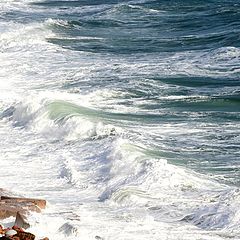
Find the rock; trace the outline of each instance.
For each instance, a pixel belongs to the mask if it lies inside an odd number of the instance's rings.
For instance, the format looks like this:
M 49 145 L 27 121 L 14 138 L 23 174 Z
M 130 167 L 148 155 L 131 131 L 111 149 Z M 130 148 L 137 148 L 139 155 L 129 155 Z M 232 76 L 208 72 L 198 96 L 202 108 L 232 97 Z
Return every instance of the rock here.
M 0 201 L 0 219 L 4 219 L 9 217 L 11 216 L 16 217 L 16 219 L 14 225 L 11 229 L 2 229 L 0 224 L 0 233 L 4 236 L 0 236 L 0 240 L 4 239 L 25 240 L 34 240 L 36 236 L 32 234 L 24 231 L 23 229 L 26 229 L 30 227 L 30 225 L 28 221 L 26 216 L 28 215 L 30 211 L 39 212 L 46 207 L 46 201 L 41 199 L 23 198 L 12 197 L 6 196 L 1 196 Z M 47 238 L 45 238 L 41 240 L 50 240 Z M 0 194 L 2 192 L 1 188 L 0 190 Z M 5 232 L 5 237 L 4 235 Z
M 95 239 L 99 240 L 103 240 L 104 239 L 99 236 L 95 236 Z
M 46 200 L 40 199 L 24 198 L 11 197 L 5 196 L 1 196 L 1 201 L 4 200 L 5 202 L 9 202 L 26 203 L 31 203 L 37 206 L 41 209 L 45 209 L 46 205 Z
M 78 229 L 71 224 L 69 223 L 64 223 L 59 229 L 58 231 L 62 232 L 65 236 L 69 236 L 72 235 L 77 236 L 78 234 Z
M 7 237 L 3 236 L 1 238 L 0 236 L 0 240 L 11 240 Z
M 14 206 L 10 204 L 4 204 L 0 202 L 0 219 L 4 219 L 12 216 L 15 217 L 18 211 L 19 212 L 24 212 L 22 213 L 26 212 L 19 206 Z
M 30 225 L 27 221 L 27 219 L 25 215 L 19 212 L 17 212 L 16 217 L 16 219 L 14 225 L 20 228 L 28 229 L 30 226 Z
M 4 229 L 2 225 L 0 225 L 0 235 L 3 234 L 4 234 Z
M 13 236 L 16 237 L 17 237 L 22 240 L 34 240 L 35 239 L 35 235 L 31 233 L 27 232 L 17 232 L 17 234 Z
M 8 237 L 18 234 L 16 233 L 18 232 L 12 229 L 9 229 L 11 230 L 8 230 L 5 232 L 5 236 Z
M 44 200 L 39 199 L 23 198 L 17 198 L 13 197 L 1 196 L 0 205 L 0 219 L 4 219 L 10 217 L 10 216 L 14 216 L 14 218 L 17 214 L 17 212 L 21 213 L 22 216 L 27 214 L 30 211 L 38 212 L 38 213 L 42 211 L 40 210 L 46 207 L 46 201 Z
M 41 209 L 32 203 L 25 203 L 11 202 L 7 201 L 7 203 L 4 199 L 4 201 L 0 201 L 0 209 L 5 208 L 9 208 L 13 209 L 13 208 L 17 210 L 14 215 L 11 216 L 16 216 L 16 213 L 18 211 L 22 211 L 26 212 L 28 211 L 41 212 Z

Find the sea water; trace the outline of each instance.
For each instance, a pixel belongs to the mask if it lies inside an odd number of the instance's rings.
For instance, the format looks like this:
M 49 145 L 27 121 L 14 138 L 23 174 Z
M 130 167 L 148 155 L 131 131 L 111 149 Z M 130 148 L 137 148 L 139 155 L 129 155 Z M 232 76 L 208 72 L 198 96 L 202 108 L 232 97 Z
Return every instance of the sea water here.
M 195 0 L 32 0 L 1 0 L 0 5 L 0 168 L 0 187 L 5 188 L 21 196 L 42 198 L 48 200 L 48 208 L 41 214 L 34 214 L 30 217 L 32 225 L 31 229 L 38 237 L 47 236 L 51 239 L 67 239 L 142 240 L 186 239 L 198 240 L 240 239 L 240 171 L 240 1 L 224 0 L 201 1 Z

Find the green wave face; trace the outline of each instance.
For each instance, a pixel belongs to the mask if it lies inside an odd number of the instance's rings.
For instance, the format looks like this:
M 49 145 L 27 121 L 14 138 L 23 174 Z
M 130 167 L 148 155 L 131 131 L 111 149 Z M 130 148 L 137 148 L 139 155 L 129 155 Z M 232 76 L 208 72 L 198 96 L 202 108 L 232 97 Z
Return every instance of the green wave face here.
M 90 118 L 94 118 L 101 115 L 95 110 L 84 107 L 71 103 L 64 101 L 55 101 L 50 103 L 46 106 L 48 117 L 52 120 L 56 121 L 56 122 L 68 119 L 74 116 L 84 116 Z
M 107 112 L 100 110 L 93 109 L 74 104 L 69 102 L 63 101 L 54 101 L 49 103 L 46 107 L 47 112 L 48 116 L 51 120 L 58 121 L 66 120 L 74 116 L 80 116 L 85 117 L 94 121 L 104 121 L 108 123 L 115 122 L 123 121 L 138 122 L 143 122 L 154 121 L 159 118 L 159 116 L 154 114 L 154 115 L 149 114 L 149 116 L 145 116 L 144 114 L 130 113 L 121 113 Z

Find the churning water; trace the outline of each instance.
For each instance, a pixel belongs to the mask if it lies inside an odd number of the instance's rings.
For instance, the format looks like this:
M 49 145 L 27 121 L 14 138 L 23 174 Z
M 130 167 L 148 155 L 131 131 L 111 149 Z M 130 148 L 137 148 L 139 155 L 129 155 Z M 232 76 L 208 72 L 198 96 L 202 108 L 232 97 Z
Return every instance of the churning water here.
M 201 1 L 195 0 L 42 0 L 0 0 L 0 144 L 1 162 L 0 187 L 9 189 L 18 194 L 30 197 L 40 197 L 49 200 L 48 208 L 43 215 L 32 215 L 33 226 L 31 230 L 40 236 L 47 235 L 52 239 L 157 240 L 162 239 L 200 240 L 240 239 L 240 171 L 240 1 L 224 0 Z

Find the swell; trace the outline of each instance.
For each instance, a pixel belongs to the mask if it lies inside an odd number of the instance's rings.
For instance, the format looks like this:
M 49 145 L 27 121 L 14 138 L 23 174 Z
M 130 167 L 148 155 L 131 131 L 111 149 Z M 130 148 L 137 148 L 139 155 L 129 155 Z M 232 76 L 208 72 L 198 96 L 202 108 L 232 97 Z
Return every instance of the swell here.
M 79 1 L 75 0 L 65 1 L 52 1 L 44 0 L 46 1 L 42 1 L 33 3 L 31 4 L 40 6 L 57 7 L 62 7 L 62 6 L 67 8 L 68 7 L 74 7 L 87 6 L 96 5 L 107 4 L 104 1 L 97 2 L 91 1 L 90 2 L 86 0 Z M 118 0 L 110 0 L 108 4 L 115 4 L 119 2 Z
M 79 17 L 74 15 L 72 17 L 68 16 L 66 20 L 67 29 L 56 29 L 59 37 L 49 39 L 49 41 L 64 47 L 74 50 L 99 53 L 128 54 L 162 52 L 173 52 L 193 50 L 203 50 L 230 46 L 239 47 L 239 32 L 235 26 L 239 24 L 238 5 L 231 11 L 224 11 L 222 8 L 230 6 L 218 6 L 218 9 L 213 9 L 210 4 L 210 11 L 206 6 L 197 12 L 192 11 L 191 7 L 185 9 L 186 5 L 176 9 L 166 4 L 160 5 L 156 2 L 152 4 L 147 3 L 121 4 L 109 5 L 107 9 L 103 7 L 102 11 L 98 9 L 98 13 L 93 13 L 88 16 L 83 15 Z M 96 37 L 103 40 L 92 43 L 86 43 L 77 38 L 77 36 L 92 37 Z M 66 31 L 72 40 L 66 41 L 60 37 Z
M 185 76 L 183 77 L 178 77 L 158 78 L 153 79 L 165 83 L 179 86 L 192 87 L 205 87 L 212 88 L 233 87 L 238 87 L 239 85 L 239 83 L 237 79 L 233 78 L 222 78 L 224 79 L 219 78 L 203 77 L 197 77 L 191 76 L 193 77 Z

